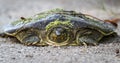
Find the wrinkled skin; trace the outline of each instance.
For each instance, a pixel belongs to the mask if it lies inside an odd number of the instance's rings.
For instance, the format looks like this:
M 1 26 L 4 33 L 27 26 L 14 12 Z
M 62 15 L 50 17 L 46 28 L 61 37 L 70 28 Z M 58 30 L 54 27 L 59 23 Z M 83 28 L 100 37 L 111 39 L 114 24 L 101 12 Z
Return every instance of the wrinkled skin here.
M 22 43 L 26 45 L 36 45 L 40 46 L 45 45 L 59 46 L 68 45 L 80 45 L 91 44 L 96 45 L 103 37 L 114 33 L 114 31 L 116 28 L 115 26 L 110 23 L 102 21 L 98 19 L 94 18 L 90 16 L 87 16 L 81 13 L 77 13 L 74 11 L 67 11 L 60 9 L 56 9 L 46 12 L 40 13 L 30 18 L 27 18 L 21 17 L 21 19 L 10 24 L 9 27 L 11 28 L 5 28 L 4 31 L 0 35 L 5 36 L 12 36 L 16 38 Z

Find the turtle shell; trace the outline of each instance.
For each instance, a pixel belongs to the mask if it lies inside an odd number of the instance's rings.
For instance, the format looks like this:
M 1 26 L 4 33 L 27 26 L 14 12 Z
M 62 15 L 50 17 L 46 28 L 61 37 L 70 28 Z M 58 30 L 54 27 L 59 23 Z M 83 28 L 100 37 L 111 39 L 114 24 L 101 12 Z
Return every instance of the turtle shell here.
M 70 21 L 70 22 L 72 25 L 72 29 L 76 30 L 82 28 L 89 28 L 94 29 L 100 32 L 104 35 L 109 35 L 113 33 L 116 28 L 114 25 L 108 22 L 105 22 L 103 21 L 92 17 L 81 13 L 78 13 L 74 11 L 68 11 L 61 9 L 54 9 L 56 10 L 52 10 L 45 12 L 40 13 L 29 18 L 20 17 L 22 18 L 16 21 L 11 23 L 11 24 L 3 26 L 1 29 L 1 34 L 6 35 L 10 35 L 12 36 L 19 30 L 30 28 L 35 28 L 41 30 L 46 30 L 46 27 L 48 24 L 57 20 L 62 21 L 60 22 Z

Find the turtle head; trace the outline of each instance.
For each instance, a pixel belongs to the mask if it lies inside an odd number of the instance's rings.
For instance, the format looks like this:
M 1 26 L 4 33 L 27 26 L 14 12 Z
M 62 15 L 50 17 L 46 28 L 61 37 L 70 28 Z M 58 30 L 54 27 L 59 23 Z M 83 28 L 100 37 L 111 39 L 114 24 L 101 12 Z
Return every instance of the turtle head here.
M 71 35 L 71 30 L 72 24 L 70 22 L 66 21 L 62 22 L 63 21 L 55 21 L 50 23 L 46 26 L 47 34 L 47 38 L 46 36 L 47 40 L 47 43 L 50 45 L 60 46 L 69 44 L 71 37 L 72 33 Z

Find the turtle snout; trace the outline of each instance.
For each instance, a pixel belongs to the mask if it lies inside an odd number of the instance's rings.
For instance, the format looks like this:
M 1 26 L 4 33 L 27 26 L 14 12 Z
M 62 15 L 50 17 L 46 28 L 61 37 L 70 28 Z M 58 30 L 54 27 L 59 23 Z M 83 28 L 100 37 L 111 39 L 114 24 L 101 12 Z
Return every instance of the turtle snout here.
M 62 33 L 61 32 L 57 31 L 55 31 L 57 36 L 58 36 Z
M 57 28 L 55 32 L 57 36 L 60 36 L 62 34 L 63 30 L 62 28 Z

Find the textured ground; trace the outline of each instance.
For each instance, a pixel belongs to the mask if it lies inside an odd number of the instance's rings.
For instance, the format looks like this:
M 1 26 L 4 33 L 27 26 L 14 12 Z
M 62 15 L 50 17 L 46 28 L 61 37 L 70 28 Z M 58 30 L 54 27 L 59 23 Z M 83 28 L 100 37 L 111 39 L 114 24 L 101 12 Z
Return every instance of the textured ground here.
M 84 46 L 75 46 L 57 47 L 48 46 L 46 47 L 26 46 L 23 45 L 18 43 L 18 41 L 16 41 L 11 38 L 6 38 L 8 39 L 2 38 L 0 38 L 0 63 L 120 63 L 120 52 L 119 54 L 120 48 L 120 22 L 116 31 L 118 35 L 118 36 L 106 38 L 100 42 L 103 42 L 98 45 L 99 46 L 88 46 L 88 47 L 86 50 Z M 4 0 L 0 0 L 0 24 L 1 26 L 12 21 L 17 19 L 21 16 L 23 16 L 28 17 L 40 12 L 46 10 L 54 8 L 62 8 L 70 10 L 74 10 L 92 15 L 97 17 L 101 19 L 106 19 L 111 18 L 120 17 L 120 9 L 119 5 L 120 1 L 118 0 L 79 0 L 40 0 Z

